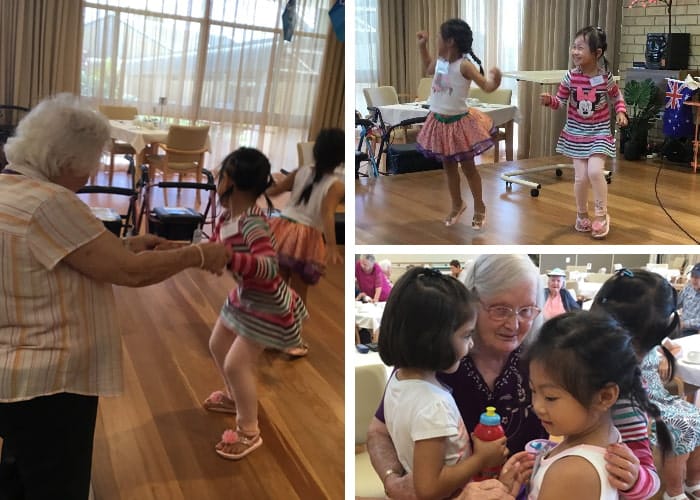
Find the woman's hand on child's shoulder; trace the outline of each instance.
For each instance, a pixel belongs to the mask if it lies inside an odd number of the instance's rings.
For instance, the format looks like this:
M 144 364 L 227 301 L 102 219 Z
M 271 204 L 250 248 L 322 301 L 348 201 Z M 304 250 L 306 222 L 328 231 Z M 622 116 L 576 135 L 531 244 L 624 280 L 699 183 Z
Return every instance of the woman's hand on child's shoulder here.
M 540 96 L 540 103 L 544 106 L 550 106 L 552 101 L 552 97 L 551 94 L 547 93 L 541 93 Z
M 421 47 L 426 46 L 428 41 L 428 36 L 429 36 L 427 31 L 420 31 L 416 34 L 418 46 Z
M 620 491 L 626 491 L 633 487 L 637 481 L 639 476 L 640 462 L 632 450 L 624 444 L 620 443 L 613 443 L 607 447 L 605 456 L 609 482 L 612 486 Z
M 508 455 L 508 450 L 506 446 L 506 438 L 504 437 L 491 441 L 483 441 L 472 434 L 473 454 L 481 459 L 484 467 L 493 467 L 502 465 Z

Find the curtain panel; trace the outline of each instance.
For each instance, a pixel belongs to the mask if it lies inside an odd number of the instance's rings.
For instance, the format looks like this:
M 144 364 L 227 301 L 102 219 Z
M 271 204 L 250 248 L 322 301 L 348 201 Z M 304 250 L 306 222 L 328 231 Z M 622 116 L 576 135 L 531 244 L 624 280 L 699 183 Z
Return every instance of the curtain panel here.
M 416 32 L 424 30 L 429 33 L 428 50 L 434 58 L 437 50 L 437 37 L 440 25 L 448 19 L 459 17 L 459 0 L 378 0 L 379 60 L 379 86 L 389 85 L 395 87 L 396 91 L 407 100 L 412 100 L 416 94 L 419 81 L 422 76 L 421 70 L 422 66 L 417 45 Z
M 340 42 L 330 28 L 325 49 L 317 95 L 307 141 L 314 141 L 320 130 L 324 128 L 337 128 L 344 129 L 345 89 L 345 44 Z
M 0 11 L 0 69 L 4 77 L 0 80 L 0 99 L 3 104 L 19 105 L 31 107 L 47 96 L 63 92 L 78 93 L 80 88 L 81 51 L 83 19 L 81 0 L 2 0 Z
M 537 26 L 539 29 L 529 29 L 524 37 L 520 55 L 520 70 L 541 70 L 566 69 L 571 67 L 570 54 L 570 47 L 576 32 L 589 25 L 599 26 L 606 31 L 608 47 L 605 53 L 611 71 L 616 75 L 618 68 L 617 56 L 619 45 L 622 2 L 615 0 L 525 0 L 523 26 Z M 539 96 L 542 92 L 557 93 L 557 85 L 542 86 L 534 83 L 521 82 L 519 92 L 519 110 L 521 118 L 518 139 L 518 157 L 523 158 L 547 156 L 554 154 L 557 139 L 565 122 L 565 110 L 554 111 L 539 104 Z

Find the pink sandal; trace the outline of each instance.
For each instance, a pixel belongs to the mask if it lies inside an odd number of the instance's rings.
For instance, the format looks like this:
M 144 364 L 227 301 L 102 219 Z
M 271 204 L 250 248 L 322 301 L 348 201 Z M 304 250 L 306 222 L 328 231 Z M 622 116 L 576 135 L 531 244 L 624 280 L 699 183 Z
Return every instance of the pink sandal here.
M 228 429 L 223 432 L 220 442 L 215 447 L 216 453 L 226 459 L 237 460 L 244 457 L 262 445 L 262 439 L 259 432 L 252 435 L 243 434 L 239 428 L 235 431 Z M 228 447 L 229 451 L 223 449 Z
M 236 406 L 234 401 L 226 395 L 224 391 L 218 390 L 211 393 L 209 397 L 206 398 L 202 404 L 203 408 L 209 411 L 222 413 L 237 414 Z
M 466 204 L 463 203 L 459 209 L 455 211 L 454 208 L 449 214 L 444 221 L 445 226 L 449 227 L 455 224 L 459 218 L 464 212 L 466 209 Z
M 608 235 L 610 227 L 610 217 L 606 213 L 604 221 L 595 220 L 591 226 L 591 236 L 595 239 L 599 239 L 603 238 Z

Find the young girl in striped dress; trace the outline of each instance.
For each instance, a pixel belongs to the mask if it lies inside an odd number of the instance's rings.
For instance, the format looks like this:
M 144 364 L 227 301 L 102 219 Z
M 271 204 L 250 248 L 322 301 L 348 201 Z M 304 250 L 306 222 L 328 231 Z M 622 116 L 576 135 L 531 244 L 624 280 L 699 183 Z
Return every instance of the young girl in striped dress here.
M 282 350 L 301 344 L 301 323 L 308 316 L 305 306 L 296 293 L 284 283 L 279 272 L 274 238 L 264 215 L 255 202 L 271 184 L 271 168 L 268 159 L 256 149 L 242 147 L 227 156 L 223 161 L 218 179 L 217 192 L 225 212 L 215 229 L 212 239 L 222 242 L 234 252 L 229 267 L 238 285 L 231 290 L 222 309 L 209 341 L 210 350 L 225 383 L 226 391 L 215 391 L 204 401 L 203 406 L 210 411 L 237 413 L 237 428 L 225 430 L 215 451 L 226 459 L 240 459 L 259 447 L 262 443 L 258 422 L 256 380 L 257 359 L 266 347 Z
M 594 239 L 603 238 L 609 233 L 610 219 L 607 209 L 607 183 L 604 177 L 605 156 L 615 157 L 615 140 L 611 133 L 609 103 L 614 105 L 617 125 L 624 127 L 628 123 L 624 99 L 607 66 L 607 61 L 604 55 L 607 45 L 605 32 L 599 28 L 590 26 L 577 31 L 571 50 L 571 56 L 576 67 L 566 72 L 555 96 L 545 93 L 540 96 L 541 104 L 556 109 L 567 103 L 567 120 L 557 144 L 556 151 L 573 159 L 575 174 L 574 187 L 577 209 L 575 229 L 581 232 L 591 232 Z M 588 190 L 590 184 L 594 199 L 594 217 L 591 222 L 588 212 Z M 602 59 L 603 68 L 599 63 Z

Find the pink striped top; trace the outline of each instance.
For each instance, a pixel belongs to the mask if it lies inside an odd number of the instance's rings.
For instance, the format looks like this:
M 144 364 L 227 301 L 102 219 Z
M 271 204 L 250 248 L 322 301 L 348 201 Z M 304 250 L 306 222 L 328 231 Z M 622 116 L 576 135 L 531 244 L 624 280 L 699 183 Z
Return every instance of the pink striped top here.
M 24 175 L 0 174 L 0 401 L 6 402 L 26 400 L 39 396 L 67 392 L 86 395 L 114 395 L 122 390 L 121 345 L 115 303 L 111 284 L 95 282 L 62 262 L 67 255 L 100 235 L 105 229 L 88 208 L 72 191 L 53 183 Z M 14 170 L 22 171 L 22 167 L 12 166 Z

